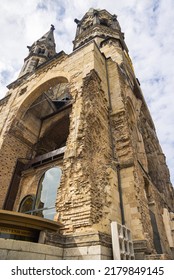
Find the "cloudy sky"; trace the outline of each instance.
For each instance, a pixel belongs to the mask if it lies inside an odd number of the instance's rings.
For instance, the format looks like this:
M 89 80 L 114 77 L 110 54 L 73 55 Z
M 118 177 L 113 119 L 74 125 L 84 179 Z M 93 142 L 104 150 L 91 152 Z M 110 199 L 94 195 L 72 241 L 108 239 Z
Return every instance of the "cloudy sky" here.
M 72 43 L 75 33 L 76 25 L 73 18 L 81 19 L 84 14 L 91 7 L 95 8 L 106 9 L 111 13 L 117 15 L 125 37 L 134 66 L 136 75 L 140 81 L 143 92 L 153 118 L 161 145 L 166 156 L 171 175 L 171 178 L 174 184 L 174 139 L 172 134 L 174 133 L 174 100 L 172 96 L 174 88 L 174 2 L 173 0 L 87 0 L 0 0 L 0 95 L 1 99 L 7 91 L 5 86 L 15 80 L 23 64 L 23 59 L 27 56 L 28 50 L 26 46 L 31 44 L 49 30 L 51 24 L 55 24 L 55 37 L 57 48 L 57 52 L 63 50 L 69 54 L 72 50 Z

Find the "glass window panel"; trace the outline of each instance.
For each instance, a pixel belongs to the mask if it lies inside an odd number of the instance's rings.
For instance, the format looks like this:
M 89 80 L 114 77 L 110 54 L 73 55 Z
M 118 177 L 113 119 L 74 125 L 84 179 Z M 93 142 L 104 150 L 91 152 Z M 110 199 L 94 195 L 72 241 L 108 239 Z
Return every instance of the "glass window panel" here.
M 27 196 L 22 200 L 19 210 L 19 212 L 25 213 L 30 211 L 33 210 L 34 201 L 34 197 L 30 195 L 31 196 Z
M 57 193 L 57 190 L 59 186 L 62 172 L 60 168 L 58 167 L 53 167 L 45 172 L 40 181 L 36 200 L 35 209 L 36 210 L 35 215 L 43 217 L 49 219 L 53 220 L 56 213 L 55 205 Z

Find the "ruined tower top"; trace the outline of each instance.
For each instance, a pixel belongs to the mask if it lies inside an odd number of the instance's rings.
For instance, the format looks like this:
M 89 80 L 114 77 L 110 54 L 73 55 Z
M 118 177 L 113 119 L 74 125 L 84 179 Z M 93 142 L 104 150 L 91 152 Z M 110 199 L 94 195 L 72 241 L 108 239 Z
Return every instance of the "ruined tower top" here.
M 27 46 L 28 50 L 29 48 L 29 53 L 27 57 L 24 60 L 24 64 L 19 76 L 20 77 L 27 73 L 31 72 L 36 69 L 36 67 L 53 57 L 56 53 L 55 46 L 54 34 L 53 33 L 55 28 L 52 24 L 51 27 L 49 31 L 45 34 L 38 40 L 34 42 L 31 46 Z
M 102 42 L 108 40 L 108 39 L 119 40 L 123 48 L 127 51 L 129 51 L 128 50 L 124 41 L 124 35 L 121 31 L 121 30 L 116 14 L 112 15 L 107 11 L 104 8 L 103 10 L 90 8 L 89 10 L 84 16 L 81 20 L 76 19 L 74 20 L 77 25 L 77 29 L 75 39 L 73 43 L 74 45 L 74 50 L 82 46 L 88 42 L 92 40 L 96 40 L 95 41 L 99 47 L 102 45 Z
M 30 47 L 29 48 L 28 46 L 30 53 L 32 49 L 34 53 L 39 53 L 38 50 L 39 46 L 41 48 L 40 53 L 45 54 L 43 55 L 47 56 L 45 55 L 50 56 L 55 54 L 55 43 L 53 31 L 55 30 L 54 25 L 51 25 L 51 27 L 49 31 L 45 34 Z M 37 45 L 37 49 L 36 47 Z

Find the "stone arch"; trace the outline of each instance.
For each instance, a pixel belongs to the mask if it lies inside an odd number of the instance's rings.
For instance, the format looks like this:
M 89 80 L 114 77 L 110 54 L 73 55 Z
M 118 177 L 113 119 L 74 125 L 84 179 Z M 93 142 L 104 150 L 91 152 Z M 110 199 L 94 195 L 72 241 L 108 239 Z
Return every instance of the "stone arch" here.
M 4 172 L 8 172 L 8 176 L 4 173 L 6 180 L 3 184 L 7 186 L 9 195 L 7 196 L 6 200 L 13 200 L 12 208 L 14 204 L 20 183 L 20 179 L 24 171 L 32 160 L 37 160 L 36 156 L 45 156 L 44 160 L 50 162 L 54 159 L 48 155 L 52 151 L 55 157 L 59 158 L 59 148 L 66 145 L 66 141 L 69 134 L 70 116 L 72 100 L 59 100 L 59 98 L 64 89 L 62 86 L 61 91 L 58 90 L 54 92 L 54 88 L 58 85 L 67 85 L 69 90 L 69 80 L 63 76 L 55 76 L 48 79 L 41 79 L 32 91 L 25 92 L 26 97 L 23 95 L 19 97 L 19 103 L 18 109 L 14 116 L 13 122 L 10 123 L 9 131 L 4 139 L 4 152 L 2 162 Z M 42 140 L 49 140 L 42 146 L 47 145 L 46 149 L 42 149 L 42 152 L 38 152 L 38 145 L 41 133 L 42 133 Z M 49 91 L 51 87 L 53 90 L 53 99 L 47 93 L 45 98 L 42 101 L 43 92 Z M 56 131 L 61 131 L 65 134 L 59 141 L 58 136 L 56 139 Z M 13 199 L 11 195 L 15 186 L 17 187 Z M 10 163 L 7 170 L 6 165 L 7 167 L 8 158 L 10 158 Z M 12 174 L 14 178 L 13 183 L 11 179 Z M 62 130 L 62 127 L 66 127 L 64 131 Z M 55 94 L 59 95 L 56 97 L 54 101 Z M 43 115 L 39 115 L 42 110 Z M 56 126 L 51 127 L 52 123 Z M 24 101 L 20 101 L 22 97 Z M 49 129 L 50 126 L 53 130 Z M 39 109 L 36 109 L 37 105 Z
M 135 108 L 132 101 L 130 97 L 127 97 L 126 103 L 127 107 L 127 114 L 129 122 L 130 134 L 132 140 L 132 144 L 135 150 L 135 155 L 136 153 L 137 158 L 145 170 L 147 171 L 148 169 L 147 159 L 145 151 L 144 143 L 143 138 L 140 131 L 139 132 L 138 124 L 139 120 L 136 114 Z
M 65 83 L 69 83 L 69 78 L 65 76 L 61 76 L 56 75 L 56 77 L 54 77 L 46 79 L 41 79 L 34 88 L 28 92 L 26 97 L 22 102 L 20 105 L 16 114 L 16 118 L 20 119 L 25 113 L 27 109 L 44 91 L 48 91 L 50 87 L 54 87 L 56 84 Z
M 69 83 L 67 78 L 63 76 L 57 76 L 50 79 L 46 80 L 35 87 L 32 91 L 28 92 L 26 97 L 21 103 L 19 107 L 10 129 L 12 133 L 16 135 L 19 138 L 26 141 L 29 146 L 35 145 L 38 141 L 44 119 L 59 111 L 62 106 L 67 104 L 72 98 L 69 88 Z M 69 125 L 69 120 L 67 120 L 66 125 L 66 135 Z M 68 110 L 67 114 L 68 116 L 70 112 Z

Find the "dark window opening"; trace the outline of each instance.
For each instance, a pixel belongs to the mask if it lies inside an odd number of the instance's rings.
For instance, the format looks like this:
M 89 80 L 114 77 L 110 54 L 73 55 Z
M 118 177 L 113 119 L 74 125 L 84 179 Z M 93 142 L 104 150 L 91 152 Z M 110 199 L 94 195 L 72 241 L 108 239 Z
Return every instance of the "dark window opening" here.
M 107 19 L 101 19 L 100 22 L 101 25 L 109 27 L 109 24 Z
M 62 112 L 61 118 L 60 119 L 58 114 L 57 116 L 57 120 L 56 121 L 56 116 L 45 121 L 46 123 L 45 127 L 48 126 L 48 128 L 44 133 L 42 137 L 40 138 L 35 147 L 36 158 L 38 156 L 39 156 L 55 151 L 67 145 L 66 144 L 66 143 L 69 133 L 70 120 L 69 115 L 70 111 L 68 108 L 66 112 Z M 43 125 L 43 131 L 44 129 L 44 123 Z
M 44 54 L 45 53 L 45 49 L 41 48 L 39 48 L 38 53 L 39 54 Z

